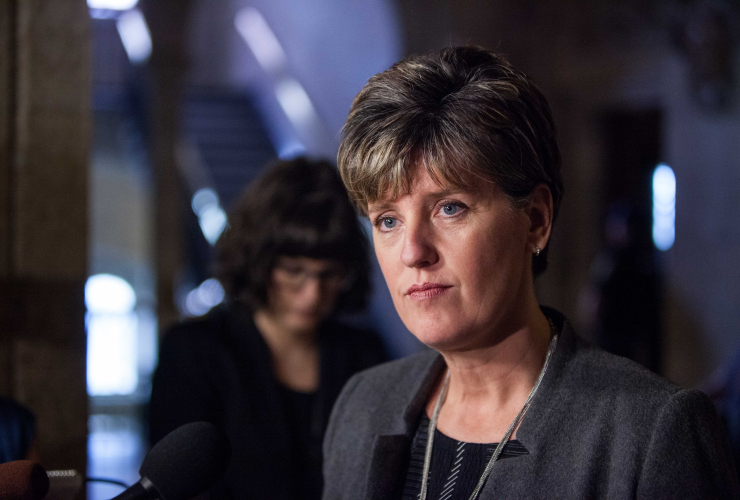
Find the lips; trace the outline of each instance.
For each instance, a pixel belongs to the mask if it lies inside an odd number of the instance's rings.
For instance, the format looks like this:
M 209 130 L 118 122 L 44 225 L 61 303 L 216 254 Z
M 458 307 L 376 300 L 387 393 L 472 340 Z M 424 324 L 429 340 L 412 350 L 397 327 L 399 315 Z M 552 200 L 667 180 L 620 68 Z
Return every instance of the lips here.
M 426 282 L 421 284 L 415 284 L 410 287 L 409 288 L 406 293 L 410 298 L 418 300 L 430 298 L 444 293 L 447 289 L 451 288 L 451 285 L 446 285 L 438 283 L 432 283 Z

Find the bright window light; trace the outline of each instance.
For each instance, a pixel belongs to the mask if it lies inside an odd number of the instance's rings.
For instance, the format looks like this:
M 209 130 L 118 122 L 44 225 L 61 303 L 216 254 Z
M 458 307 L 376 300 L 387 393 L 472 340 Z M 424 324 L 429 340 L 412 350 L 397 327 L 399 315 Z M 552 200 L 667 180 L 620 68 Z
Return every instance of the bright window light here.
M 117 276 L 109 274 L 97 274 L 88 278 L 85 287 L 85 302 L 88 312 L 98 314 L 125 314 L 132 311 L 136 303 L 136 295 L 130 284 L 125 280 Z
M 286 78 L 277 83 L 275 87 L 275 91 L 278 102 L 287 116 L 294 126 L 300 130 L 313 126 L 318 120 L 317 114 L 311 101 L 308 95 L 300 83 L 294 79 L 290 78 Z
M 138 384 L 137 355 L 137 317 L 134 311 L 136 295 L 132 287 L 122 278 L 108 274 L 99 274 L 89 277 L 85 287 L 85 300 L 87 308 L 86 322 L 88 343 L 87 354 L 87 385 L 89 395 L 124 395 L 134 393 Z
M 90 17 L 94 19 L 117 19 L 121 12 L 117 10 L 105 9 L 98 9 L 91 8 L 89 11 Z
M 235 18 L 235 25 L 237 30 L 243 38 L 253 53 L 258 62 L 267 73 L 273 74 L 283 69 L 286 63 L 286 57 L 285 52 L 264 18 L 257 9 L 250 7 L 240 9 Z
M 126 10 L 132 9 L 138 4 L 138 0 L 87 0 L 87 4 L 89 8 L 94 9 Z
M 87 314 L 88 349 L 87 354 L 87 377 L 88 395 L 123 395 L 132 394 L 136 389 L 138 382 L 137 359 L 136 355 L 137 349 L 137 321 L 135 313 L 110 315 L 106 314 Z
M 654 244 L 659 250 L 664 251 L 669 249 L 673 246 L 675 239 L 676 192 L 676 178 L 674 172 L 668 165 L 661 163 L 656 168 L 654 172 L 652 185 L 653 191 L 653 225 L 652 232 Z
M 134 64 L 144 63 L 150 57 L 152 49 L 152 43 L 150 33 L 143 14 L 137 9 L 133 9 L 121 14 L 117 20 L 117 28 L 123 44 L 130 61 Z

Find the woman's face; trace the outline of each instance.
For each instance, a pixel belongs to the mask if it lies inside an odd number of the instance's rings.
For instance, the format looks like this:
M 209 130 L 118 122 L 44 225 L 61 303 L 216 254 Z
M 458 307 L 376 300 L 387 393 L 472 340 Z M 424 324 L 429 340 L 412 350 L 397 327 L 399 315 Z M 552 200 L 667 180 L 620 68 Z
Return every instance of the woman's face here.
M 267 311 L 273 319 L 288 331 L 298 333 L 311 333 L 332 312 L 339 292 L 343 285 L 344 277 L 341 267 L 333 261 L 303 257 L 290 257 L 284 256 L 277 259 L 272 271 L 270 286 L 268 290 L 268 304 Z
M 522 307 L 532 286 L 531 267 L 532 246 L 530 234 L 531 221 L 526 211 L 513 208 L 509 199 L 501 190 L 488 183 L 480 192 L 468 192 L 435 183 L 424 168 L 417 168 L 417 173 L 409 193 L 392 200 L 382 200 L 369 205 L 368 214 L 373 224 L 373 239 L 375 251 L 398 313 L 409 330 L 422 342 L 439 350 L 454 351 L 482 347 L 500 341 L 491 333 L 512 326 L 522 319 Z

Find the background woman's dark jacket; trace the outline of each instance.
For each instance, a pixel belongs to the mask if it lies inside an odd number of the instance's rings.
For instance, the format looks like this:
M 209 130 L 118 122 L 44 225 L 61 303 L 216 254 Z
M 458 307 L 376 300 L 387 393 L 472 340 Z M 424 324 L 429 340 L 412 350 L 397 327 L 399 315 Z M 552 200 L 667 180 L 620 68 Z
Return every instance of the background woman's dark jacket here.
M 539 498 L 576 499 L 606 498 L 613 499 L 713 499 L 740 498 L 740 490 L 726 433 L 710 400 L 700 391 L 682 389 L 628 360 L 591 347 L 576 337 L 568 321 L 554 310 L 542 308 L 547 316 L 552 318 L 561 332 L 557 347 L 541 385 L 517 433 L 517 439 L 529 453 L 498 460 L 480 496 L 480 500 Z M 369 370 L 351 378 L 337 402 L 325 440 L 325 500 L 388 499 L 399 498 L 408 463 L 411 441 L 430 392 L 445 366 L 442 357 L 432 350 Z
M 291 438 L 294 434 L 295 415 L 286 409 L 285 393 L 274 375 L 269 350 L 248 313 L 222 308 L 216 309 L 205 316 L 173 327 L 165 336 L 161 347 L 159 365 L 154 378 L 150 410 L 150 440 L 154 443 L 182 424 L 194 421 L 209 421 L 221 427 L 229 437 L 232 445 L 232 460 L 224 480 L 211 490 L 212 498 L 227 499 L 284 499 L 305 498 L 296 492 L 296 483 L 303 478 L 294 451 L 296 445 Z M 319 461 L 309 460 L 309 464 L 320 464 L 321 443 L 332 406 L 345 383 L 353 373 L 386 360 L 381 341 L 372 333 L 329 322 L 319 326 L 320 382 L 310 406 L 305 424 L 309 426 L 311 437 L 309 450 Z M 309 480 L 311 488 L 321 487 L 320 465 L 317 481 Z

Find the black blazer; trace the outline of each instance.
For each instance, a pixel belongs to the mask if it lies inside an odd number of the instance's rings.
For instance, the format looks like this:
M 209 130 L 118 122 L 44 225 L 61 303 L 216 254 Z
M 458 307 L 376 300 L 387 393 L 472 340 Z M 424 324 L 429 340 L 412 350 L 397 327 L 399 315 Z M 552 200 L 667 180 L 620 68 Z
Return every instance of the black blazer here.
M 568 321 L 555 311 L 543 308 L 561 332 L 556 350 L 539 389 L 516 435 L 529 453 L 497 461 L 478 499 L 514 499 L 537 498 L 570 499 L 692 498 L 697 499 L 740 498 L 740 491 L 727 436 L 709 399 L 698 391 L 682 389 L 628 360 L 591 347 L 576 337 Z M 440 354 L 431 350 L 411 357 L 388 363 L 356 375 L 346 385 L 334 409 L 324 443 L 324 500 L 388 499 L 399 498 L 408 465 L 411 442 L 429 394 L 446 364 Z
M 159 365 L 154 376 L 150 409 L 150 441 L 154 443 L 179 426 L 192 421 L 210 421 L 223 429 L 231 441 L 232 459 L 223 481 L 211 489 L 211 497 L 221 499 L 294 499 L 296 495 L 291 479 L 295 475 L 292 469 L 290 433 L 284 403 L 272 368 L 270 354 L 267 346 L 247 313 L 220 307 L 203 317 L 174 326 L 165 334 L 160 350 Z M 319 327 L 320 381 L 312 409 L 311 432 L 324 435 L 331 408 L 345 382 L 355 373 L 385 360 L 385 352 L 379 339 L 370 332 L 328 322 Z

